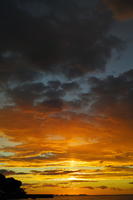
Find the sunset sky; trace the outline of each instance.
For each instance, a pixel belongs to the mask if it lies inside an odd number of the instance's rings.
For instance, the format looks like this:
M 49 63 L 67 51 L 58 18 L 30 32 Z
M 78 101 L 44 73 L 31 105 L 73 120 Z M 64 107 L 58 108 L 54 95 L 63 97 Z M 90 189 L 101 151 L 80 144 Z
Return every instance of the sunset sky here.
M 23 186 L 28 193 L 71 194 L 90 194 L 94 195 L 103 194 L 133 194 L 133 0 L 1 0 L 0 3 L 0 172 L 8 177 L 13 177 L 23 182 Z

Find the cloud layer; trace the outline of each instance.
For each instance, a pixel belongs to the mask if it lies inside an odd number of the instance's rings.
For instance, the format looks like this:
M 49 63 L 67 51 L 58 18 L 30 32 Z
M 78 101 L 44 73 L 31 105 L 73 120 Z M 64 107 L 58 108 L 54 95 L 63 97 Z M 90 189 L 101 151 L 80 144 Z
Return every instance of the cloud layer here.
M 132 133 L 133 127 L 133 70 L 127 71 L 126 66 L 124 72 L 116 76 L 105 73 L 106 67 L 113 55 L 118 55 L 121 51 L 123 47 L 123 42 L 113 34 L 112 28 L 114 21 L 111 11 L 101 4 L 101 1 L 71 0 L 49 0 L 20 1 L 12 0 L 2 0 L 0 3 L 0 43 L 0 143 L 0 172 L 8 176 L 13 176 L 23 181 L 28 192 L 43 193 L 43 188 L 47 186 L 47 193 L 53 192 L 58 194 L 65 190 L 66 193 L 85 193 L 100 194 L 129 193 L 132 188 L 132 183 L 130 180 L 133 176 L 133 150 L 132 145 L 133 137 Z M 124 7 L 122 3 L 120 10 L 116 4 L 119 1 L 106 1 L 117 17 L 125 20 L 130 15 L 124 15 L 124 9 L 128 10 L 128 4 Z M 115 183 L 115 187 L 111 186 Z
M 113 21 L 111 13 L 105 10 L 97 9 L 94 6 L 90 7 L 90 3 L 85 1 L 60 1 L 62 0 L 55 1 L 34 1 L 30 3 L 27 1 L 1 1 L 1 10 L 0 14 L 1 22 L 1 31 L 0 35 L 1 41 L 0 55 L 1 65 L 4 66 L 2 73 L 12 70 L 19 70 L 20 66 L 30 66 L 39 68 L 45 72 L 56 73 L 63 73 L 69 77 L 73 77 L 80 76 L 88 72 L 104 70 L 108 59 L 110 60 L 113 50 L 119 50 L 121 43 L 119 39 L 113 35 L 109 34 Z

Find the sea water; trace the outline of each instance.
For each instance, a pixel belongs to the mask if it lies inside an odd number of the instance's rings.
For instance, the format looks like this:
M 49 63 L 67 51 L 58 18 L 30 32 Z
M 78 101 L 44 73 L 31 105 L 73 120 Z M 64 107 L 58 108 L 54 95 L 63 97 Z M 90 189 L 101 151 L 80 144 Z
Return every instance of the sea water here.
M 43 198 L 39 199 L 39 198 L 35 200 L 53 200 L 51 199 L 56 200 L 133 200 L 133 195 L 121 195 L 119 196 L 56 196 L 53 198 Z M 25 200 L 27 199 L 22 199 Z

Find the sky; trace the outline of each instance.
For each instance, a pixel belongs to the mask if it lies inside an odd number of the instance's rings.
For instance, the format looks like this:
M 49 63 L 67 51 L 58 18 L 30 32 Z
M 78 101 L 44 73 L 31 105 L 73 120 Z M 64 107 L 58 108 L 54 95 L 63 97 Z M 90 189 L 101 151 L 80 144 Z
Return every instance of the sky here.
M 105 194 L 133 194 L 133 58 L 132 54 L 133 50 L 133 0 L 31 0 L 0 0 L 0 25 L 1 29 L 0 34 L 0 172 L 8 177 L 13 177 L 23 182 L 23 186 L 27 193 L 50 194 L 90 194 L 94 195 Z

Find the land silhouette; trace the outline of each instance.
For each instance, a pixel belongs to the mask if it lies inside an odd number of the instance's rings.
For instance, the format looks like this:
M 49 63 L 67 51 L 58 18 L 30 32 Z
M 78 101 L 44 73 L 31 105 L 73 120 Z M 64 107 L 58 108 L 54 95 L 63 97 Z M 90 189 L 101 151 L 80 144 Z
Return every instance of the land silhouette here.
M 9 199 L 13 199 L 30 198 L 34 198 L 32 199 L 39 198 L 53 198 L 53 195 L 47 195 L 35 194 L 37 195 L 31 194 L 26 194 L 26 193 L 22 187 L 21 189 L 22 183 L 22 182 L 11 177 L 12 178 L 7 178 L 2 174 L 0 174 L 0 199 L 5 200 Z
M 0 174 L 0 197 L 4 199 L 10 198 L 14 198 L 25 197 L 26 195 L 26 193 L 22 187 L 21 189 L 22 183 L 22 182 L 13 178 L 7 178 L 2 174 Z

